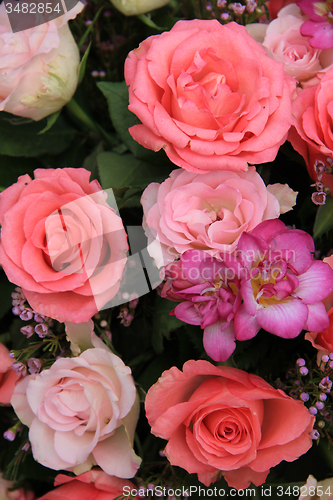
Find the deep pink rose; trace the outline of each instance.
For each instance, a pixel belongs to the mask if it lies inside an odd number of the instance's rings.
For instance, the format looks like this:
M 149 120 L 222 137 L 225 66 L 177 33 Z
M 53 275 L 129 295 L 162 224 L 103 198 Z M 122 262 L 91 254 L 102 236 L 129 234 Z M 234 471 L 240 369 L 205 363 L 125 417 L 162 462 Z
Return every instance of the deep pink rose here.
M 0 404 L 6 405 L 10 405 L 11 398 L 15 385 L 19 378 L 19 377 L 12 368 L 13 360 L 9 355 L 8 349 L 0 342 Z
M 106 195 L 96 179 L 89 183 L 90 172 L 81 168 L 66 168 L 62 169 L 36 169 L 34 181 L 27 175 L 19 177 L 18 182 L 0 193 L 0 215 L 1 231 L 0 262 L 9 280 L 21 287 L 31 307 L 41 314 L 58 320 L 79 323 L 87 321 L 118 293 L 123 270 L 126 262 L 127 238 L 121 219 L 106 202 Z
M 182 372 L 176 366 L 164 372 L 156 384 L 151 387 L 146 396 L 146 413 L 153 434 L 169 441 L 164 451 L 171 464 L 181 467 L 191 473 L 197 473 L 199 480 L 208 486 L 223 474 L 230 486 L 243 489 L 249 486 L 251 482 L 258 486 L 265 481 L 270 469 L 284 460 L 292 462 L 308 451 L 312 443 L 309 433 L 313 428 L 314 419 L 301 401 L 297 401 L 286 395 L 283 391 L 275 389 L 259 377 L 234 368 L 222 366 L 217 367 L 206 361 L 196 361 L 190 360 L 184 364 Z
M 279 11 L 284 7 L 290 4 L 294 3 L 294 0 L 269 0 L 266 4 L 268 8 L 271 20 L 275 19 L 277 16 Z
M 136 487 L 132 482 L 113 476 L 111 476 L 102 471 L 95 469 L 80 475 L 75 478 L 60 474 L 55 478 L 55 486 L 59 486 L 57 488 L 42 496 L 39 500 L 109 500 L 113 500 L 123 494 L 123 488 L 127 486 L 127 490 L 131 490 Z
M 293 102 L 293 126 L 290 130 L 288 138 L 295 150 L 302 155 L 306 163 L 310 176 L 317 181 L 317 176 L 314 171 L 314 166 L 317 159 L 326 162 L 327 157 L 333 157 L 333 139 L 331 127 L 331 117 L 333 106 L 333 67 L 324 75 L 320 75 L 320 82 L 317 86 L 305 89 L 299 92 L 296 98 Z M 333 177 L 323 173 L 322 182 L 333 190 Z
M 169 263 L 188 250 L 195 249 L 205 250 L 212 256 L 216 255 L 222 251 L 229 252 L 234 250 L 243 231 L 250 231 L 263 220 L 280 217 L 280 206 L 277 198 L 268 191 L 260 175 L 256 172 L 255 167 L 251 167 L 247 172 L 239 173 L 222 171 L 218 172 L 212 172 L 201 175 L 191 173 L 180 169 L 174 170 L 162 184 L 154 183 L 150 184 L 143 193 L 141 200 L 144 211 L 144 225 L 148 226 L 149 253 L 160 267 Z M 156 238 L 160 244 L 154 245 Z
M 129 88 L 129 108 L 143 122 L 128 129 L 133 138 L 145 147 L 157 151 L 163 148 L 171 161 L 191 172 L 202 173 L 213 170 L 246 171 L 249 163 L 253 164 L 273 161 L 280 146 L 285 140 L 291 124 L 291 101 L 290 92 L 295 84 L 283 70 L 283 65 L 269 58 L 262 46 L 252 39 L 244 27 L 232 22 L 223 26 L 216 20 L 178 21 L 171 30 L 144 40 L 137 49 L 130 52 L 125 64 L 125 78 Z
M 139 401 L 130 368 L 125 365 L 120 358 L 113 354 L 106 347 L 86 349 L 79 357 L 57 359 L 51 368 L 36 374 L 27 376 L 16 385 L 11 401 L 12 405 L 20 420 L 29 427 L 29 438 L 35 460 L 45 466 L 55 470 L 69 470 L 77 474 L 90 470 L 93 465 L 98 465 L 108 474 L 123 478 L 134 477 L 141 461 L 132 448 L 135 429 L 139 414 Z
M 324 330 L 318 333 L 314 332 L 307 332 L 305 335 L 305 339 L 311 342 L 314 348 L 318 349 L 317 361 L 320 366 L 322 355 L 328 355 L 333 352 L 333 308 L 328 312 L 329 320 L 329 326 Z

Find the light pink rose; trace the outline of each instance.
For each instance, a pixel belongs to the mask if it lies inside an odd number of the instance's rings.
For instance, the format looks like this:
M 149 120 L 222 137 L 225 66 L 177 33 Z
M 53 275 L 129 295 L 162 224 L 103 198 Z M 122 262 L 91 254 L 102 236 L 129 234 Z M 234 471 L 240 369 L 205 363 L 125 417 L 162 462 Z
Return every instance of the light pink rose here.
M 179 254 L 183 254 L 187 250 L 198 249 L 207 251 L 213 257 L 222 251 L 227 252 L 233 251 L 243 231 L 250 231 L 263 220 L 277 218 L 280 214 L 280 206 L 276 197 L 268 191 L 260 175 L 256 172 L 255 167 L 250 167 L 248 171 L 243 173 L 220 171 L 198 175 L 180 169 L 174 170 L 162 184 L 154 183 L 150 184 L 144 192 L 141 201 L 144 211 L 144 226 L 148 226 L 147 234 L 149 241 L 148 251 L 160 267 L 175 260 Z
M 316 85 L 319 81 L 317 73 L 323 73 L 329 70 L 333 65 L 333 49 L 322 50 L 311 47 L 308 37 L 304 37 L 301 33 L 301 26 L 308 17 L 304 14 L 296 4 L 292 4 L 285 7 L 278 13 L 278 17 L 269 24 L 250 24 L 246 27 L 251 36 L 265 47 L 269 56 L 278 61 L 284 64 L 285 71 L 304 86 Z
M 299 92 L 296 98 L 293 102 L 293 125 L 290 130 L 288 138 L 295 150 L 302 155 L 306 163 L 310 176 L 317 182 L 317 175 L 313 169 L 317 159 L 326 163 L 327 157 L 333 157 L 333 140 L 331 123 L 333 106 L 333 67 L 328 72 L 320 76 L 320 82 L 317 86 L 304 89 Z M 333 175 L 323 174 L 322 178 L 322 182 L 333 191 Z
M 129 88 L 129 109 L 143 122 L 128 129 L 133 138 L 147 148 L 157 151 L 163 148 L 172 162 L 190 172 L 199 173 L 215 170 L 246 171 L 249 163 L 253 164 L 273 161 L 280 146 L 286 139 L 291 122 L 291 93 L 296 83 L 283 71 L 283 65 L 268 57 L 264 48 L 249 35 L 244 27 L 232 22 L 223 26 L 216 20 L 178 21 L 171 30 L 144 40 L 139 47 L 130 53 L 125 63 L 125 78 Z
M 89 182 L 90 172 L 80 168 L 65 168 L 63 169 L 36 169 L 34 181 L 27 175 L 19 177 L 18 182 L 3 191 L 0 195 L 0 217 L 1 231 L 0 262 L 9 280 L 22 288 L 23 292 L 32 308 L 41 314 L 58 320 L 79 323 L 87 321 L 118 293 L 123 270 L 126 263 L 127 238 L 121 219 L 106 202 L 106 196 L 97 180 Z
M 191 474 L 197 472 L 199 481 L 208 486 L 223 474 L 230 487 L 245 489 L 253 482 L 257 486 L 265 482 L 269 469 L 284 460 L 292 462 L 308 451 L 312 444 L 312 440 L 309 434 L 313 427 L 314 419 L 301 401 L 296 401 L 280 390 L 276 390 L 260 377 L 235 368 L 223 366 L 215 366 L 206 361 L 189 360 L 184 365 L 182 371 L 175 367 L 163 372 L 162 376 L 148 391 L 145 402 L 146 413 L 153 434 L 168 441 L 165 453 L 171 464 L 181 467 Z
M 16 387 L 12 397 L 11 403 L 20 420 L 29 427 L 29 438 L 35 460 L 47 467 L 57 470 L 62 469 L 72 471 L 77 474 L 90 470 L 93 465 L 98 465 L 108 474 L 123 478 L 134 477 L 141 461 L 132 448 L 134 433 L 139 414 L 139 402 L 130 368 L 124 365 L 121 359 L 105 348 L 90 348 L 76 358 L 60 358 L 47 370 L 25 377 Z
M 0 111 L 6 111 L 19 116 L 28 117 L 38 121 L 61 108 L 72 98 L 78 83 L 78 70 L 80 59 L 78 48 L 68 26 L 67 21 L 74 18 L 83 9 L 83 4 L 80 2 L 66 14 L 49 22 L 39 26 L 14 33 L 12 32 L 4 2 L 0 6 L 0 65 L 1 69 L 0 82 Z
M 10 405 L 11 398 L 15 385 L 19 378 L 19 377 L 12 368 L 13 360 L 9 355 L 8 349 L 0 342 L 0 404 L 6 405 Z
M 13 482 L 4 479 L 0 473 L 0 500 L 34 500 L 36 497 L 32 491 L 25 491 L 22 487 L 18 489 L 12 490 L 13 486 Z

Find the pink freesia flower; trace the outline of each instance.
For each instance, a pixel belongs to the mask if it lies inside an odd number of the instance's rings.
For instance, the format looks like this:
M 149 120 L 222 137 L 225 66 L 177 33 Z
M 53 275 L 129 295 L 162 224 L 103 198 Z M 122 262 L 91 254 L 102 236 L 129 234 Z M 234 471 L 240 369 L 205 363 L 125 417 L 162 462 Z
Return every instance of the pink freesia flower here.
M 228 265 L 203 251 L 197 250 L 191 250 L 185 252 L 177 262 L 170 264 L 165 268 L 167 281 L 162 291 L 162 297 L 168 298 L 172 300 L 181 301 L 172 312 L 179 319 L 189 324 L 200 325 L 204 332 L 203 344 L 207 354 L 216 361 L 224 361 L 228 359 L 236 347 L 233 321 L 235 314 L 241 303 L 240 293 L 238 293 L 242 268 L 236 261 Z
M 245 340 L 253 338 L 261 327 L 271 333 L 284 338 L 295 338 L 304 328 L 317 333 L 329 327 L 329 319 L 322 299 L 329 295 L 333 289 L 333 271 L 327 264 L 321 261 L 313 261 L 314 243 L 310 235 L 300 230 L 289 230 L 279 219 L 261 222 L 251 233 L 243 233 L 239 241 L 238 248 L 239 258 L 246 270 L 246 276 L 242 279 L 240 290 L 243 302 L 235 314 L 235 335 L 237 340 Z
M 311 18 L 304 22 L 301 28 L 301 34 L 310 37 L 309 43 L 312 47 L 322 49 L 333 48 L 333 1 L 331 0 L 324 1 L 304 0 L 299 0 L 295 3 Z

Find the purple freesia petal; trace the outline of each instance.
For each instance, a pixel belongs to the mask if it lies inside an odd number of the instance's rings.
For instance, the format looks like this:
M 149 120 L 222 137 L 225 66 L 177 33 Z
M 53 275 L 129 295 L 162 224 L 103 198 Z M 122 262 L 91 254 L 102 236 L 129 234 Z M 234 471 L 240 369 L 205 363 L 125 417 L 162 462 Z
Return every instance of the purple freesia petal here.
M 234 327 L 231 323 L 225 328 L 226 322 L 220 321 L 208 327 L 204 331 L 203 342 L 204 348 L 206 352 L 214 361 L 221 362 L 226 361 L 232 354 L 236 347 L 235 338 Z
M 333 271 L 328 264 L 321 261 L 314 261 L 309 269 L 298 277 L 299 284 L 294 293 L 306 304 L 312 304 L 322 300 L 330 294 L 333 290 Z
M 309 36 L 309 43 L 311 47 L 319 49 L 328 49 L 333 47 L 333 25 L 329 23 L 325 22 L 316 22 L 312 20 L 307 20 L 302 24 L 300 31 L 303 36 Z
M 308 330 L 308 331 L 317 333 L 321 332 L 329 327 L 329 318 L 324 305 L 321 301 L 314 304 L 308 304 L 308 318 L 304 329 Z
M 261 307 L 257 312 L 257 320 L 261 327 L 273 334 L 285 338 L 294 338 L 299 335 L 305 326 L 308 316 L 308 309 L 307 305 L 302 303 L 301 300 L 290 298 L 289 300 L 285 300 L 276 304 L 272 304 L 267 307 Z
M 245 308 L 244 304 L 242 304 L 237 311 L 235 315 L 234 323 L 235 333 L 236 339 L 241 341 L 248 340 L 252 338 L 257 334 L 261 327 L 257 321 L 256 316 L 249 315 Z
M 296 3 L 301 10 L 310 18 L 317 21 L 322 22 L 323 18 L 320 14 L 316 14 L 314 3 L 315 4 L 314 0 L 297 0 Z

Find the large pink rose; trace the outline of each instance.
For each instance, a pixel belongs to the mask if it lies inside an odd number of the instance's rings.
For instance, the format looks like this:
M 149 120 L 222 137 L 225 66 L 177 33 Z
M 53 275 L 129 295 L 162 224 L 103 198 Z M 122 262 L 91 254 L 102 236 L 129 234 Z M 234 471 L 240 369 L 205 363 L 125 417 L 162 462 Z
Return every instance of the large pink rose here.
M 132 448 L 134 433 L 139 413 L 139 402 L 130 369 L 116 356 L 106 348 L 89 348 L 76 358 L 60 358 L 47 370 L 26 377 L 16 385 L 11 401 L 12 405 L 20 420 L 29 427 L 29 438 L 35 460 L 47 467 L 57 470 L 64 469 L 79 474 L 90 470 L 93 465 L 98 465 L 108 474 L 123 478 L 134 477 L 141 461 Z
M 222 26 L 217 20 L 178 21 L 171 30 L 144 40 L 139 47 L 130 53 L 125 64 L 125 78 L 129 88 L 129 109 L 141 119 L 142 124 L 133 126 L 129 130 L 133 138 L 144 146 L 155 151 L 163 148 L 171 161 L 191 172 L 202 173 L 213 170 L 246 171 L 248 163 L 255 164 L 274 160 L 280 146 L 286 139 L 291 123 L 291 102 L 290 91 L 295 84 L 283 70 L 283 65 L 269 58 L 261 45 L 254 41 L 243 26 L 233 23 Z
M 34 181 L 27 175 L 19 177 L 18 182 L 8 188 L 0 194 L 0 215 L 1 231 L 0 262 L 9 280 L 21 287 L 31 307 L 42 314 L 58 320 L 79 323 L 87 321 L 110 300 L 115 296 L 119 288 L 128 248 L 126 235 L 121 219 L 106 202 L 106 195 L 96 180 L 89 183 L 90 172 L 83 169 L 66 168 L 62 169 L 36 169 Z
M 55 478 L 55 486 L 59 486 L 57 488 L 42 496 L 39 500 L 97 500 L 113 500 L 119 497 L 123 494 L 123 488 L 126 487 L 131 490 L 136 487 L 133 483 L 127 480 L 108 475 L 102 471 L 98 470 L 92 470 L 73 478 L 60 474 Z
M 277 218 L 280 214 L 280 206 L 277 198 L 268 191 L 262 179 L 252 166 L 247 172 L 239 173 L 222 171 L 218 172 L 212 172 L 201 175 L 191 173 L 180 169 L 174 170 L 162 184 L 154 183 L 150 184 L 144 192 L 141 201 L 144 211 L 144 226 L 148 226 L 149 252 L 154 258 L 159 268 L 175 260 L 179 254 L 183 254 L 186 250 L 197 249 L 206 250 L 212 257 L 222 251 L 229 252 L 234 250 L 243 231 L 250 231 L 263 220 Z M 154 243 L 154 239 L 159 241 L 158 246 Z
M 278 13 L 278 17 L 272 21 L 269 25 L 258 23 L 246 25 L 247 30 L 256 41 L 261 42 L 271 57 L 284 64 L 284 68 L 287 73 L 298 81 L 304 86 L 316 85 L 320 80 L 316 76 L 318 72 L 325 72 L 333 66 L 333 49 L 319 50 L 321 49 L 315 49 L 309 44 L 309 40 L 301 34 L 301 27 L 305 20 L 308 19 L 296 4 L 292 4 L 285 7 Z
M 0 342 L 0 404 L 6 405 L 10 405 L 11 398 L 15 385 L 19 378 L 19 377 L 12 368 L 13 360 L 9 355 L 8 349 Z
M 302 402 L 294 400 L 280 390 L 276 390 L 259 377 L 234 368 L 213 365 L 206 361 L 196 361 L 190 360 L 184 364 L 182 372 L 176 366 L 164 372 L 158 382 L 149 389 L 146 399 L 146 414 L 152 429 L 152 433 L 168 441 L 165 452 L 171 464 L 179 466 L 191 473 L 197 473 L 200 481 L 207 485 L 219 478 L 221 472 L 230 486 L 244 489 L 252 482 L 258 486 L 264 482 L 270 468 L 284 460 L 292 462 L 308 451 L 312 443 L 309 433 L 312 429 L 314 420 Z
M 290 130 L 288 138 L 295 150 L 302 155 L 306 163 L 309 173 L 314 180 L 317 180 L 317 175 L 315 174 L 314 167 L 316 160 L 320 160 L 326 163 L 327 157 L 333 157 L 333 139 L 331 125 L 331 119 L 333 107 L 333 67 L 324 75 L 320 75 L 320 82 L 317 86 L 305 89 L 299 92 L 293 103 L 293 126 Z M 333 177 L 323 173 L 322 182 L 333 190 Z
M 67 20 L 75 18 L 84 5 L 80 2 L 66 14 L 49 22 L 39 26 L 13 33 L 6 12 L 5 3 L 0 4 L 0 65 L 1 69 L 0 90 L 0 111 L 6 111 L 21 116 L 39 120 L 61 108 L 72 98 L 78 83 L 78 70 L 80 59 L 78 48 L 68 26 Z

